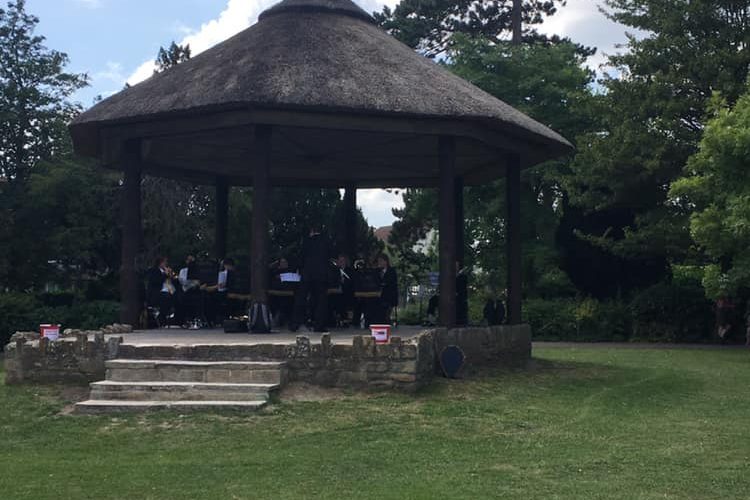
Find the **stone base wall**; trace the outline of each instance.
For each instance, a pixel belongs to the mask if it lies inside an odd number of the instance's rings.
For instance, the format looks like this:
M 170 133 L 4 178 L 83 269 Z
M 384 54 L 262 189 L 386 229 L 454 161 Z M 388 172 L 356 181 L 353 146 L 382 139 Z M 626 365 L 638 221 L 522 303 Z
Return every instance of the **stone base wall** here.
M 105 374 L 105 359 L 111 359 L 116 353 L 121 337 L 110 338 L 105 342 L 104 331 L 95 332 L 73 332 L 53 342 L 32 332 L 23 332 L 15 334 L 5 349 L 5 384 L 18 384 L 27 382 L 38 383 L 51 383 L 62 382 L 82 384 L 103 379 Z M 91 340 L 89 333 L 93 333 Z
M 389 344 L 375 344 L 370 336 L 355 336 L 351 345 L 332 343 L 329 335 L 324 335 L 319 343 L 311 343 L 308 337 L 299 335 L 293 344 L 161 346 L 138 346 L 121 344 L 121 337 L 111 337 L 105 342 L 104 332 L 73 332 L 55 342 L 36 338 L 31 334 L 16 334 L 6 349 L 6 382 L 88 382 L 105 379 L 105 361 L 109 359 L 168 359 L 234 361 L 285 361 L 290 380 L 303 381 L 323 386 L 358 389 L 390 389 L 413 391 L 429 383 L 440 370 L 438 357 L 443 348 L 449 345 L 458 345 L 466 355 L 466 367 L 497 366 L 523 366 L 531 357 L 531 332 L 528 325 L 486 327 L 485 328 L 431 329 L 408 341 L 394 336 Z
M 455 345 L 460 347 L 466 358 L 465 362 L 467 367 L 496 366 L 514 367 L 523 366 L 531 359 L 531 328 L 527 323 L 518 325 L 504 325 L 489 327 L 471 327 L 451 329 L 440 328 L 430 331 L 433 336 L 435 353 L 439 356 L 442 349 L 449 345 Z
M 411 392 L 429 383 L 434 373 L 434 348 L 430 336 L 426 335 L 405 343 L 398 337 L 393 337 L 390 344 L 376 344 L 370 336 L 355 336 L 351 345 L 341 345 L 331 344 L 329 336 L 324 336 L 321 344 L 311 344 L 306 337 L 298 337 L 296 345 L 287 351 L 287 364 L 291 379 L 331 387 L 370 389 L 394 389 Z

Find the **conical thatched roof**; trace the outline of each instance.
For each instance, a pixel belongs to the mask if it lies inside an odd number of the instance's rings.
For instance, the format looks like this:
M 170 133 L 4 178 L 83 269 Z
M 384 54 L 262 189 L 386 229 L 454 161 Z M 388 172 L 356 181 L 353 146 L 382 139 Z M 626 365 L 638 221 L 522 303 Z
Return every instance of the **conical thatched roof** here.
M 432 167 L 419 170 L 417 156 L 432 150 L 424 136 L 448 133 L 465 138 L 465 144 L 459 146 L 459 156 L 477 158 L 457 165 L 476 181 L 496 176 L 498 164 L 491 165 L 491 151 L 516 149 L 525 166 L 563 154 L 572 147 L 562 136 L 420 55 L 378 28 L 370 16 L 349 0 L 285 0 L 262 13 L 258 23 L 184 63 L 106 99 L 78 117 L 71 126 L 76 152 L 106 160 L 106 137 L 154 136 L 156 142 L 143 154 L 153 156 L 154 162 L 183 171 L 209 172 L 209 163 L 225 164 L 227 170 L 219 173 L 240 178 L 246 173 L 239 170 L 241 152 L 249 147 L 237 135 L 217 134 L 198 140 L 194 126 L 182 141 L 186 145 L 202 144 L 205 149 L 192 151 L 189 158 L 180 159 L 181 148 L 177 139 L 158 141 L 171 133 L 184 133 L 179 120 L 195 121 L 207 115 L 218 121 L 215 130 L 266 122 L 289 128 L 280 135 L 289 138 L 288 145 L 277 141 L 274 148 L 288 156 L 279 163 L 292 169 L 291 145 L 299 145 L 299 157 L 323 168 L 323 174 L 356 177 L 352 172 L 367 140 L 362 133 L 383 134 L 380 140 L 397 140 L 397 134 L 411 134 L 415 138 L 410 144 L 387 148 L 393 157 L 400 153 L 399 160 L 362 163 L 363 168 L 391 165 L 409 156 L 411 184 L 434 174 Z M 272 178 L 303 181 L 312 174 L 299 167 L 293 172 L 272 171 Z M 313 117 L 335 117 L 334 121 L 313 132 L 319 121 Z M 225 155 L 212 160 L 208 151 L 211 143 Z M 352 157 L 342 150 L 342 139 L 357 149 Z M 333 135 L 331 130 L 351 130 L 352 136 Z M 217 118 L 220 113 L 233 113 L 234 121 Z M 336 146 L 336 155 L 326 155 L 332 146 Z M 385 184 L 396 184 L 398 180 L 393 176 Z M 236 117 L 238 113 L 248 113 L 245 120 Z M 494 170 L 494 174 L 480 172 L 481 168 Z M 348 172 L 337 172 L 337 163 Z M 373 177 L 362 185 L 376 183 Z M 294 126 L 305 127 L 305 134 Z

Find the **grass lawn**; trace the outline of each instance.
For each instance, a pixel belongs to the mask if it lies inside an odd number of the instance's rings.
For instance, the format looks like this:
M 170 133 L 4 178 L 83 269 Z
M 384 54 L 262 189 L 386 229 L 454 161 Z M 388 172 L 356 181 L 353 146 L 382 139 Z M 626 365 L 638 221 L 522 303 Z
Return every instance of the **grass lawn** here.
M 162 413 L 113 417 L 76 417 L 60 415 L 66 399 L 58 387 L 0 387 L 0 499 L 70 499 L 389 498 L 649 499 L 682 498 L 709 499 L 750 498 L 750 353 L 745 351 L 621 349 L 583 346 L 578 348 L 536 348 L 534 367 L 528 371 L 488 373 L 470 380 L 440 381 L 418 395 L 347 396 L 338 400 L 282 403 L 259 415 Z

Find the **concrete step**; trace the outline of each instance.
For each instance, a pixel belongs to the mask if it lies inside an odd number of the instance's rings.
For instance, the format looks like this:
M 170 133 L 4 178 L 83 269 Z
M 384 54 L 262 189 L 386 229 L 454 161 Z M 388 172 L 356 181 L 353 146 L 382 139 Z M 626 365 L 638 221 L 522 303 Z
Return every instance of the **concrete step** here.
M 74 410 L 78 414 L 99 414 L 133 412 L 138 412 L 167 409 L 181 411 L 231 410 L 250 411 L 256 411 L 264 407 L 268 403 L 264 401 L 228 401 L 224 400 L 208 401 L 138 401 L 116 400 L 88 400 L 76 404 Z
M 279 384 L 227 383 L 181 382 L 127 382 L 106 380 L 90 384 L 91 389 L 90 400 L 97 400 L 184 401 L 267 401 L 280 388 Z
M 117 359 L 106 362 L 106 380 L 111 381 L 134 382 L 187 382 L 257 384 L 285 384 L 287 377 L 287 370 L 284 362 L 234 361 L 210 361 Z

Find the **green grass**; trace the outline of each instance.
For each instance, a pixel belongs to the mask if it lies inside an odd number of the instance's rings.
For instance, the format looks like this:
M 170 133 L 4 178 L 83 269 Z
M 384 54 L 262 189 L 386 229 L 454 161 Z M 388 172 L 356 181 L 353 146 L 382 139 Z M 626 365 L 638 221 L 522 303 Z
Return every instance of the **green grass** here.
M 460 498 L 579 499 L 750 498 L 750 358 L 746 351 L 648 350 L 582 347 L 537 349 L 535 366 L 528 371 L 488 373 L 470 380 L 452 381 L 440 380 L 419 395 L 350 396 L 336 401 L 283 403 L 260 415 L 163 413 L 117 417 L 75 417 L 58 415 L 65 403 L 56 387 L 0 387 L 0 499 L 53 499 L 322 498 Z

